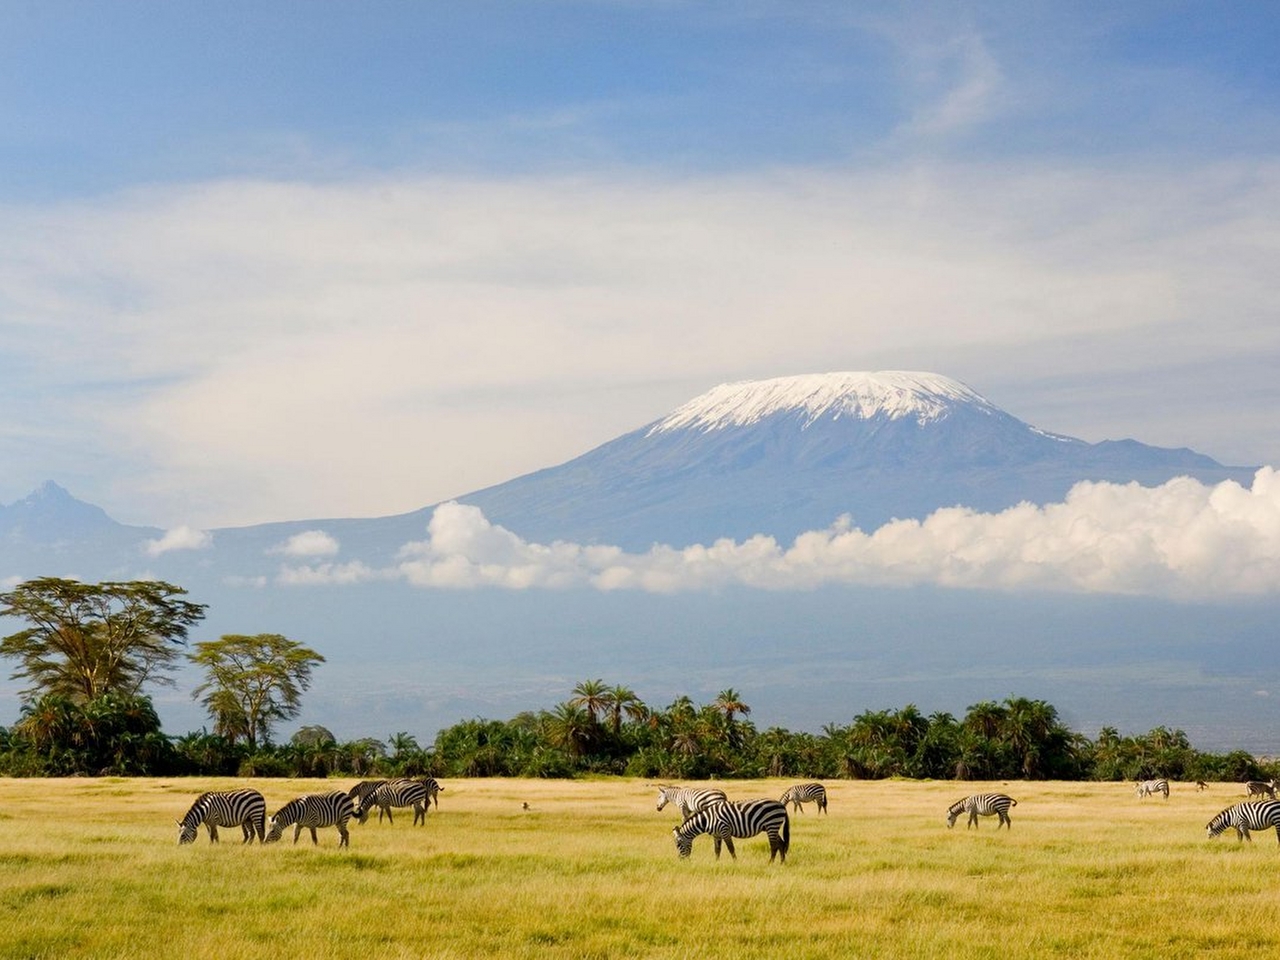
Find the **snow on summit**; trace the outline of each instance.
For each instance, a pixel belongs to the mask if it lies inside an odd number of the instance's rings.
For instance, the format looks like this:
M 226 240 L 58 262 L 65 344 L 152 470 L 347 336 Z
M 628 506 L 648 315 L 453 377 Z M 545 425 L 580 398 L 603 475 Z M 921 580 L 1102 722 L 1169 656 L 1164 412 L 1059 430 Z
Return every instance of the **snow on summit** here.
M 801 414 L 806 426 L 827 415 L 834 420 L 844 416 L 865 420 L 880 416 L 893 420 L 914 417 L 921 425 L 941 419 L 959 402 L 988 413 L 997 409 L 968 386 L 945 376 L 925 372 L 881 371 L 877 372 L 839 372 L 726 383 L 716 387 L 675 410 L 651 429 L 650 434 L 683 429 L 698 429 L 706 431 L 753 424 L 777 413 L 795 412 Z

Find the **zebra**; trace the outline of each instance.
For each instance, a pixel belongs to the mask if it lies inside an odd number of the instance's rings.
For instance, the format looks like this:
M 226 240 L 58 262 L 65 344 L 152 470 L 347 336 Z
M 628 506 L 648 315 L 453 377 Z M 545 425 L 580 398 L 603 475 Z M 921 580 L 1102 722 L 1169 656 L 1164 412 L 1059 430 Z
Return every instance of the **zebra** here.
M 1161 792 L 1166 800 L 1169 794 L 1169 784 L 1167 779 L 1161 778 L 1137 782 L 1135 786 L 1135 795 L 1140 798 L 1144 798 Z
M 1207 824 L 1207 836 L 1211 838 L 1216 837 L 1230 827 L 1235 827 L 1239 841 L 1251 841 L 1250 830 L 1264 830 L 1274 826 L 1277 833 L 1277 841 L 1280 842 L 1280 801 L 1267 800 L 1265 801 L 1247 801 L 1239 803 L 1222 811 Z
M 784 864 L 789 848 L 789 818 L 785 804 L 771 799 L 756 799 L 718 803 L 693 814 L 672 832 L 679 855 L 682 859 L 690 856 L 694 837 L 705 832 L 714 838 L 716 860 L 720 858 L 722 840 L 734 860 L 736 856 L 732 838 L 749 838 L 766 832 L 770 845 L 770 864 L 779 854 Z
M 1246 796 L 1266 796 L 1273 800 L 1276 799 L 1276 782 L 1273 780 L 1268 782 L 1254 781 L 1245 782 Z
M 296 844 L 303 828 L 309 827 L 314 844 L 318 843 L 316 832 L 317 827 L 336 826 L 340 836 L 339 847 L 348 846 L 349 838 L 347 823 L 354 814 L 354 803 L 348 794 L 339 791 L 330 793 L 307 795 L 290 801 L 278 810 L 267 822 L 267 832 L 264 842 L 271 843 L 280 840 L 285 826 L 296 824 L 294 840 Z
M 828 800 L 825 786 L 817 781 L 790 786 L 779 799 L 784 805 L 791 804 L 795 810 L 803 813 L 803 803 L 816 801 L 819 812 L 826 813 Z
M 379 807 L 379 821 L 386 814 L 389 823 L 393 823 L 391 807 L 412 807 L 414 811 L 414 825 L 425 824 L 426 812 L 430 802 L 428 788 L 421 780 L 398 779 L 383 782 L 364 797 L 356 806 L 354 814 L 361 824 L 366 822 L 370 809 L 374 806 Z
M 957 801 L 948 808 L 947 825 L 951 829 L 962 813 L 968 813 L 967 830 L 970 826 L 977 829 L 979 816 L 998 815 L 997 830 L 1003 825 L 1011 829 L 1011 820 L 1008 813 L 1010 807 L 1016 805 L 1017 801 L 1007 795 L 998 793 L 972 795 Z
M 434 777 L 426 776 L 418 779 L 426 789 L 428 807 L 433 800 L 438 811 L 439 805 L 438 794 L 445 789 Z
M 675 804 L 680 809 L 683 819 L 687 820 L 695 813 L 717 804 L 727 802 L 727 796 L 723 790 L 718 788 L 690 788 L 671 785 L 660 785 L 658 789 L 658 797 L 656 809 L 660 811 L 669 803 Z
M 256 835 L 260 842 L 264 839 L 266 805 L 262 794 L 252 788 L 226 792 L 205 792 L 198 797 L 183 818 L 177 822 L 179 844 L 192 843 L 196 838 L 199 825 L 203 822 L 207 828 L 211 843 L 219 842 L 217 827 L 242 826 L 243 843 L 251 843 Z

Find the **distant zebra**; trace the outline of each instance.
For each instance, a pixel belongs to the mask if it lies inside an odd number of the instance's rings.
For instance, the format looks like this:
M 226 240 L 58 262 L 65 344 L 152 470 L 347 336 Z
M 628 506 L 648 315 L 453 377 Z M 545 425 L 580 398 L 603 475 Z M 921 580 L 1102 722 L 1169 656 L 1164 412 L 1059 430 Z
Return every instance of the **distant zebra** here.
M 1276 799 L 1276 782 L 1273 780 L 1268 782 L 1254 781 L 1245 782 L 1246 796 L 1266 796 L 1273 800 Z
M 731 838 L 749 838 L 766 832 L 770 845 L 770 863 L 779 853 L 784 864 L 789 848 L 789 818 L 786 807 L 780 802 L 768 798 L 718 803 L 694 813 L 672 832 L 680 858 L 686 858 L 690 855 L 694 838 L 703 833 L 711 835 L 715 841 L 715 856 L 719 860 L 722 840 L 734 860 L 737 856 Z
M 178 844 L 192 843 L 196 838 L 199 825 L 203 822 L 208 830 L 210 842 L 219 842 L 217 827 L 242 826 L 243 843 L 252 843 L 256 832 L 258 840 L 263 841 L 266 806 L 264 798 L 256 789 L 242 789 L 228 792 L 207 792 L 200 795 L 182 819 L 178 821 Z
M 1251 841 L 1250 830 L 1263 830 L 1274 827 L 1277 833 L 1277 841 L 1280 842 L 1280 801 L 1268 800 L 1266 801 L 1246 801 L 1223 810 L 1208 823 L 1206 828 L 1208 837 L 1216 837 L 1230 827 L 1235 828 L 1239 841 Z
M 393 807 L 412 807 L 414 811 L 414 825 L 421 823 L 425 825 L 426 811 L 429 806 L 429 790 L 421 780 L 397 779 L 381 783 L 363 798 L 356 806 L 354 814 L 362 825 L 366 822 L 370 809 L 376 805 L 379 809 L 379 821 L 384 812 L 390 824 L 394 822 L 391 811 Z
M 340 836 L 339 847 L 349 846 L 348 822 L 354 814 L 354 803 L 349 795 L 340 791 L 335 793 L 308 795 L 294 799 L 279 809 L 267 822 L 267 832 L 264 842 L 270 843 L 280 840 L 284 828 L 292 824 L 296 825 L 294 840 L 296 844 L 303 828 L 310 828 L 313 844 L 318 843 L 316 831 L 318 827 L 336 826 Z
M 816 801 L 819 812 L 826 813 L 828 800 L 825 786 L 817 781 L 790 786 L 783 794 L 779 801 L 785 805 L 791 804 L 793 809 L 803 813 L 803 803 Z
M 1167 779 L 1161 778 L 1137 782 L 1135 786 L 1135 795 L 1140 798 L 1144 798 L 1161 792 L 1166 800 L 1169 794 L 1169 784 Z
M 671 785 L 658 786 L 658 797 L 656 809 L 660 812 L 669 802 L 675 805 L 681 810 L 682 818 L 687 820 L 691 815 L 713 805 L 726 802 L 728 797 L 723 790 L 718 788 L 690 788 Z
M 970 827 L 977 828 L 979 816 L 998 815 L 997 830 L 1003 825 L 1011 829 L 1011 820 L 1008 813 L 1010 807 L 1016 805 L 1017 801 L 1006 795 L 998 793 L 972 795 L 956 802 L 948 808 L 947 825 L 950 829 L 962 813 L 968 813 L 968 820 L 966 830 Z

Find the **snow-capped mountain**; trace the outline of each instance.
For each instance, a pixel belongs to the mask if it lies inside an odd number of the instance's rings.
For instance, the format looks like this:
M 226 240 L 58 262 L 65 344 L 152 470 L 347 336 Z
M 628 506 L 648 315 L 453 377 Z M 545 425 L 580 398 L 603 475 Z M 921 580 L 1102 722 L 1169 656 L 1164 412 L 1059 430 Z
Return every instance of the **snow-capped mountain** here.
M 985 512 L 1024 502 L 1059 501 L 1078 480 L 1103 480 L 1156 485 L 1182 474 L 1212 483 L 1230 478 L 1248 483 L 1253 469 L 1230 468 L 1186 449 L 1162 449 L 1127 440 L 1091 443 L 1037 429 L 1003 411 L 962 383 L 938 374 L 890 371 L 830 373 L 721 384 L 666 416 L 566 463 L 460 498 L 528 539 L 606 542 L 639 549 L 658 541 L 676 546 L 767 533 L 785 541 L 806 530 L 826 528 L 843 514 L 868 531 L 894 518 L 922 517 L 943 506 L 964 505 Z

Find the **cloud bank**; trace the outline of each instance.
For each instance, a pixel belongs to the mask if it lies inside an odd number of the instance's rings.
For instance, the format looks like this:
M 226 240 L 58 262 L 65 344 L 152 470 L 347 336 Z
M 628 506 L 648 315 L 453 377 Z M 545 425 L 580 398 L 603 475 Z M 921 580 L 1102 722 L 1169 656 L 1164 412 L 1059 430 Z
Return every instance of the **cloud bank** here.
M 806 532 L 787 547 L 768 536 L 680 548 L 659 546 L 638 555 L 613 546 L 532 543 L 489 521 L 478 508 L 451 502 L 434 510 L 425 540 L 404 545 L 395 569 L 376 570 L 359 563 L 289 567 L 282 572 L 279 582 L 298 585 L 358 582 L 378 578 L 400 578 L 417 587 L 443 589 L 494 587 L 519 590 L 582 588 L 670 593 L 740 586 L 771 590 L 808 590 L 832 584 L 898 586 L 930 584 L 953 588 L 1131 594 L 1197 601 L 1280 593 L 1280 476 L 1271 466 L 1258 470 L 1250 489 L 1230 481 L 1211 486 L 1182 477 L 1158 487 L 1085 482 L 1074 486 L 1063 503 L 1018 506 L 990 515 L 963 508 L 941 509 L 923 520 L 896 520 L 867 533 L 843 518 L 825 530 Z

